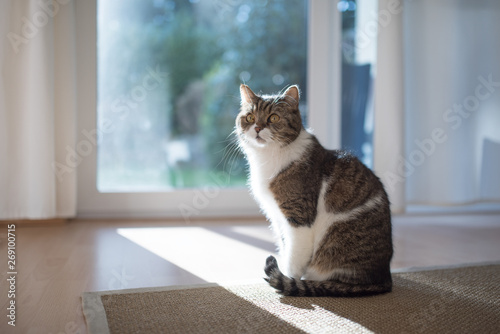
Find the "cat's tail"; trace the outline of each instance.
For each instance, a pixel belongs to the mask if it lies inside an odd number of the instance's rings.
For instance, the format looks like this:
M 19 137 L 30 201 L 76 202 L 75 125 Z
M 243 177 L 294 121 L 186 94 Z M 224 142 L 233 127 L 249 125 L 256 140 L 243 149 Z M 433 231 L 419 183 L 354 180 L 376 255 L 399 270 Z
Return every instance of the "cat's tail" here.
M 357 285 L 345 283 L 333 280 L 322 281 L 302 280 L 295 279 L 284 275 L 279 268 L 276 260 L 273 256 L 269 256 L 266 261 L 265 272 L 268 277 L 264 279 L 282 295 L 289 296 L 297 296 L 318 297 L 323 296 L 346 297 L 352 297 L 372 295 L 390 292 L 392 288 L 392 281 L 382 284 Z

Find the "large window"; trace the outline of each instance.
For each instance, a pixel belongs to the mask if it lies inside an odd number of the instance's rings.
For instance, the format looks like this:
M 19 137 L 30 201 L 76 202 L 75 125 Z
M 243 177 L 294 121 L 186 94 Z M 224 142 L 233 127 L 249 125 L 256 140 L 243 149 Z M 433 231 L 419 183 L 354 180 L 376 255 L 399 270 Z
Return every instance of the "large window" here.
M 88 140 L 89 133 L 98 133 L 97 150 L 92 150 L 78 166 L 78 214 L 82 217 L 180 217 L 189 222 L 193 217 L 259 215 L 258 207 L 246 188 L 246 164 L 235 146 L 232 132 L 240 103 L 239 86 L 244 81 L 257 92 L 278 92 L 289 84 L 299 84 L 301 89 L 301 111 L 318 138 L 328 148 L 340 148 L 340 45 L 341 21 L 336 2 L 309 0 L 184 0 L 174 1 L 152 0 L 90 0 L 76 2 L 77 21 L 78 83 L 79 90 L 78 109 L 79 140 Z
M 277 92 L 287 85 L 299 84 L 302 91 L 301 110 L 307 116 L 307 0 L 262 0 L 258 1 L 242 0 L 98 0 L 97 7 L 98 20 L 97 29 L 97 67 L 98 73 L 97 119 L 100 136 L 97 157 L 97 187 L 100 192 L 140 192 L 165 191 L 182 188 L 197 188 L 211 184 L 215 178 L 224 180 L 226 186 L 242 186 L 246 183 L 245 162 L 237 148 L 232 134 L 239 105 L 239 84 L 245 82 L 256 91 Z

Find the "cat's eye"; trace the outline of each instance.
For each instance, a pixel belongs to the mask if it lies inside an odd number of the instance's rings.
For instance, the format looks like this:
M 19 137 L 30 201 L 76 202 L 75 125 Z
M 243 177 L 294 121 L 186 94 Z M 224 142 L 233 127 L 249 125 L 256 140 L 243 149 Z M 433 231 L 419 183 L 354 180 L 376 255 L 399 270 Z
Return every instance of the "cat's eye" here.
M 272 115 L 268 118 L 268 122 L 270 123 L 274 123 L 279 121 L 280 119 L 280 117 L 278 115 L 274 114 Z
M 255 121 L 255 116 L 252 114 L 248 114 L 246 117 L 247 122 L 252 123 Z

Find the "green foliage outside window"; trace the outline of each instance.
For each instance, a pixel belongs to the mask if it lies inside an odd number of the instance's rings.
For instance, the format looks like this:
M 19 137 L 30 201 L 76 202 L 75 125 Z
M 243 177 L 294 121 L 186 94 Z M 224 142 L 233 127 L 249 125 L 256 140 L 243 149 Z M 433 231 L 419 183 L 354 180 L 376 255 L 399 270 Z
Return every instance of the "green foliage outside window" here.
M 241 154 L 235 150 L 234 136 L 230 136 L 239 107 L 239 83 L 246 82 L 256 91 L 277 92 L 287 85 L 298 83 L 302 89 L 302 102 L 306 101 L 307 0 L 274 0 L 265 1 L 231 0 L 164 1 L 160 0 L 100 0 L 99 4 L 98 43 L 98 121 L 113 123 L 113 132 L 102 134 L 98 156 L 98 187 L 103 191 L 126 189 L 165 189 L 183 187 L 197 187 L 213 184 L 214 175 L 226 180 L 224 186 L 243 185 L 246 181 L 245 163 Z

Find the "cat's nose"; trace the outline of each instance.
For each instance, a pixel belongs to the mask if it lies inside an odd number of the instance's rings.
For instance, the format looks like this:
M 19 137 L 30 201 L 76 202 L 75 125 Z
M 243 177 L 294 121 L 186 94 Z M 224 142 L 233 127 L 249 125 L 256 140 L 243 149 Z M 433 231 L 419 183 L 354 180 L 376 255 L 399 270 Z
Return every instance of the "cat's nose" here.
M 255 126 L 255 130 L 258 134 L 262 129 L 262 128 L 258 126 Z

